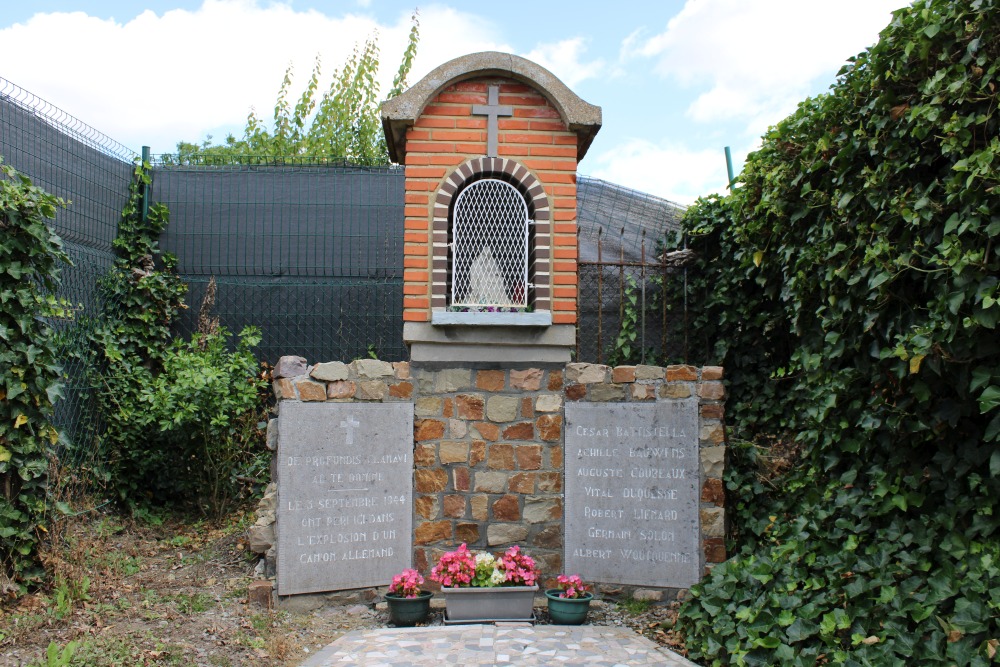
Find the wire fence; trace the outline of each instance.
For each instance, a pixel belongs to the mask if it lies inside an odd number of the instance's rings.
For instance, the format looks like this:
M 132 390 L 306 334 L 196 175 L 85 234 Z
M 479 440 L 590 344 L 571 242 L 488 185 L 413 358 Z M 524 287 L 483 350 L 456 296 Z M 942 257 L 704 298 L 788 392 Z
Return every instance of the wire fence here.
M 153 160 L 152 200 L 167 205 L 171 220 L 159 242 L 162 249 L 177 255 L 179 275 L 189 284 L 188 307 L 174 333 L 185 338 L 196 330 L 198 309 L 208 283 L 214 276 L 217 286 L 215 315 L 234 334 L 250 323 L 261 328 L 263 339 L 256 351 L 260 359 L 274 362 L 281 354 L 297 354 L 313 362 L 375 355 L 384 360 L 404 360 L 408 354 L 402 339 L 402 233 L 404 173 L 399 167 L 359 167 L 340 160 L 305 157 L 162 155 Z M 138 155 L 120 143 L 0 77 L 0 156 L 38 185 L 70 202 L 53 224 L 74 264 L 64 269 L 58 295 L 73 305 L 74 318 L 52 322 L 61 347 L 66 398 L 56 404 L 56 424 L 71 443 L 67 462 L 81 468 L 95 454 L 102 425 L 95 401 L 101 370 L 85 367 L 90 326 L 104 314 L 115 313 L 120 304 L 104 302 L 99 284 L 114 263 L 113 244 Z M 650 363 L 683 355 L 684 324 L 663 319 L 664 294 L 683 288 L 683 273 L 658 262 L 658 241 L 677 228 L 684 209 L 668 201 L 597 179 L 578 177 L 578 209 L 580 274 L 577 361 Z M 634 331 L 635 337 L 626 356 L 618 336 Z
M 664 199 L 594 178 L 578 177 L 578 311 L 576 360 L 593 363 L 628 364 L 657 364 L 686 359 L 686 323 L 669 317 L 662 304 L 685 289 L 684 270 L 663 259 L 662 242 L 667 235 L 679 233 L 683 207 Z
M 661 256 L 649 255 L 644 241 L 640 243 L 639 259 L 631 262 L 620 249 L 616 257 L 603 254 L 603 234 L 598 236 L 598 257 L 596 261 L 579 261 L 578 266 L 579 302 L 575 360 L 610 365 L 631 364 L 663 365 L 687 360 L 687 324 L 682 314 L 679 319 L 671 313 L 679 312 L 676 307 L 665 308 L 664 304 L 676 305 L 678 295 L 683 295 L 686 283 L 685 269 L 668 262 Z M 620 248 L 621 240 L 615 240 L 610 245 Z
M 402 335 L 402 267 L 403 169 L 394 167 L 360 167 L 338 162 L 317 163 L 306 159 L 277 158 L 269 162 L 259 156 L 245 156 L 222 164 L 217 157 L 206 164 L 177 164 L 176 156 L 157 156 L 154 161 L 152 199 L 168 206 L 171 221 L 161 239 L 161 248 L 178 256 L 178 272 L 190 286 L 188 309 L 178 325 L 179 332 L 187 336 L 196 329 L 198 307 L 209 279 L 217 280 L 216 312 L 222 324 L 234 332 L 251 323 L 262 328 L 263 339 L 257 350 L 260 357 L 273 363 L 281 355 L 301 355 L 312 362 L 363 357 L 373 354 L 390 361 L 408 358 Z
M 122 209 L 127 200 L 135 153 L 72 116 L 0 77 L 0 153 L 5 161 L 49 192 L 66 200 L 70 204 L 57 212 L 52 226 L 62 239 L 72 264 L 62 270 L 60 287 L 56 295 L 71 304 L 74 318 L 53 321 L 61 354 L 65 398 L 55 403 L 55 424 L 72 445 L 63 455 L 75 467 L 85 466 L 96 449 L 95 436 L 101 429 L 100 416 L 96 405 L 94 379 L 100 375 L 86 368 L 81 352 L 89 342 L 87 323 L 119 305 L 103 301 L 98 282 L 114 263 L 113 243 Z

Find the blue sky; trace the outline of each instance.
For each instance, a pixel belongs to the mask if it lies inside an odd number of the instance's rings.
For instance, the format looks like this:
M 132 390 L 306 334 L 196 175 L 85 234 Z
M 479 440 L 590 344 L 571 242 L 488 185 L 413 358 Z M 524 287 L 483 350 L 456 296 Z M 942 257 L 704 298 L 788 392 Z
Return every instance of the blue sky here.
M 800 100 L 828 89 L 845 60 L 872 44 L 904 0 L 652 0 L 639 2 L 510 0 L 500 3 L 437 2 L 429 4 L 392 0 L 294 1 L 244 0 L 148 0 L 103 2 L 38 1 L 5 4 L 0 14 L 0 41 L 6 54 L 0 75 L 134 149 L 150 144 L 154 153 L 171 152 L 179 140 L 195 141 L 241 132 L 251 106 L 268 119 L 285 69 L 291 63 L 303 87 L 317 53 L 323 57 L 324 83 L 355 45 L 377 31 L 382 52 L 384 92 L 400 59 L 413 8 L 420 7 L 421 39 L 411 83 L 441 63 L 466 53 L 491 49 L 516 53 L 546 66 L 586 101 L 602 106 L 604 123 L 579 172 L 687 204 L 698 196 L 722 190 L 727 180 L 723 146 L 731 146 L 738 167 L 764 131 L 790 113 Z

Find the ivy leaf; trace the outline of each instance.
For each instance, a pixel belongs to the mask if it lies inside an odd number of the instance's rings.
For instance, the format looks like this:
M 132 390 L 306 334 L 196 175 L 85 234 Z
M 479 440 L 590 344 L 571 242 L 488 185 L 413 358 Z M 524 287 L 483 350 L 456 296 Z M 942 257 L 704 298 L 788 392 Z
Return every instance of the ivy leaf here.
M 869 284 L 869 289 L 873 290 L 877 288 L 886 282 L 891 277 L 889 273 L 884 271 L 877 274 L 870 279 Z
M 46 388 L 46 394 L 50 403 L 55 403 L 59 399 L 64 397 L 63 388 L 60 383 L 51 383 Z
M 984 414 L 1000 406 L 1000 386 L 995 385 L 991 385 L 982 392 L 979 399 L 980 413 Z

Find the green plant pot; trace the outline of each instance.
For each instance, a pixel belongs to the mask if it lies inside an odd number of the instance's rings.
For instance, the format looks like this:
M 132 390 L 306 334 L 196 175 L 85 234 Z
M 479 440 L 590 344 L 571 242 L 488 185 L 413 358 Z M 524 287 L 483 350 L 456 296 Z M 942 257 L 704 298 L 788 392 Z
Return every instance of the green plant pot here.
M 415 598 L 408 598 L 387 594 L 385 596 L 389 611 L 391 622 L 397 626 L 404 627 L 412 626 L 427 619 L 430 611 L 430 600 L 433 596 L 433 592 L 423 591 Z
M 558 597 L 562 589 L 555 589 L 546 589 L 545 594 L 547 599 L 550 618 L 554 624 L 569 625 L 580 625 L 586 621 L 590 604 L 594 594 L 587 592 L 584 597 L 571 599 Z

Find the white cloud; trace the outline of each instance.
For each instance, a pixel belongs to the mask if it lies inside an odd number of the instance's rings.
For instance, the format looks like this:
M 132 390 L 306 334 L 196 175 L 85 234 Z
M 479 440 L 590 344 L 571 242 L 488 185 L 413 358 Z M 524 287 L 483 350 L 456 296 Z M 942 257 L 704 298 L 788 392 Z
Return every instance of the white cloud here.
M 748 131 L 759 132 L 794 109 L 795 105 L 810 93 L 821 76 L 830 80 L 846 59 L 878 41 L 878 32 L 890 22 L 890 12 L 906 4 L 904 0 L 771 0 L 748 2 L 744 0 L 688 0 L 683 9 L 669 21 L 665 31 L 644 39 L 639 32 L 631 34 L 622 44 L 622 56 L 630 60 L 639 57 L 656 58 L 656 72 L 685 86 L 702 90 L 686 111 L 696 121 L 710 123 L 738 118 L 756 119 Z
M 430 5 L 420 8 L 420 40 L 415 61 L 408 81 L 411 85 L 438 66 L 459 56 L 482 51 L 497 51 L 510 52 L 514 49 L 503 41 L 495 25 L 482 17 L 441 5 Z M 383 62 L 390 63 L 393 70 L 400 61 L 409 28 L 409 13 L 401 17 L 399 32 L 391 37 L 387 31 L 384 40 Z
M 0 40 L 6 51 L 20 56 L 5 62 L 3 76 L 135 149 L 149 144 L 155 153 L 173 151 L 178 140 L 199 141 L 210 131 L 220 140 L 227 130 L 240 135 L 250 108 L 269 121 L 285 68 L 294 65 L 293 95 L 303 90 L 317 54 L 322 60 L 322 88 L 355 47 L 377 33 L 381 50 L 380 84 L 383 94 L 387 92 L 402 56 L 410 26 L 409 13 L 402 13 L 393 25 L 380 25 L 367 15 L 349 13 L 335 18 L 313 10 L 297 11 L 285 4 L 242 0 L 205 0 L 197 10 L 170 10 L 159 16 L 149 10 L 125 22 L 95 18 L 82 12 L 37 14 L 28 21 L 0 30 Z M 511 50 L 495 36 L 490 24 L 474 16 L 433 5 L 421 11 L 421 38 L 409 83 L 414 83 L 432 68 L 456 56 L 478 50 Z
M 603 60 L 599 59 L 588 62 L 584 62 L 582 58 L 587 48 L 585 39 L 581 37 L 577 37 L 553 43 L 541 44 L 522 56 L 541 65 L 549 70 L 571 89 L 582 81 L 599 76 L 605 69 Z
M 667 199 L 683 205 L 691 204 L 697 197 L 712 193 L 725 191 L 727 179 L 725 158 L 722 150 L 693 150 L 685 146 L 657 144 L 643 139 L 632 139 L 620 146 L 597 156 L 588 156 L 587 162 L 593 169 L 589 174 L 611 182 L 624 184 L 631 188 Z

